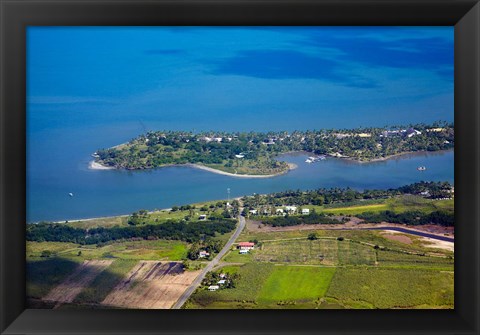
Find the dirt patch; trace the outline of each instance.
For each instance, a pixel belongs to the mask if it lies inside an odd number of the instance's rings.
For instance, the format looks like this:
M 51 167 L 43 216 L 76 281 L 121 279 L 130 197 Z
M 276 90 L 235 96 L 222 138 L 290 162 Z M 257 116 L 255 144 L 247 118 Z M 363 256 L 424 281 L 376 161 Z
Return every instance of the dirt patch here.
M 101 304 L 118 307 L 145 309 L 168 309 L 175 303 L 198 275 L 202 271 L 184 271 L 181 263 L 175 262 L 140 261 L 110 293 Z
M 436 248 L 446 250 L 454 252 L 454 243 L 452 242 L 442 241 L 430 238 L 424 237 L 420 238 L 423 243 L 423 247 Z
M 400 242 L 406 244 L 412 244 L 412 240 L 407 236 L 402 234 L 398 234 L 397 232 L 390 231 L 386 231 L 389 233 L 382 233 L 382 236 L 387 239 Z
M 70 275 L 61 283 L 50 291 L 42 300 L 45 301 L 57 303 L 56 307 L 63 303 L 69 303 L 73 301 L 78 294 L 94 280 L 97 275 L 110 266 L 113 260 L 86 260 Z

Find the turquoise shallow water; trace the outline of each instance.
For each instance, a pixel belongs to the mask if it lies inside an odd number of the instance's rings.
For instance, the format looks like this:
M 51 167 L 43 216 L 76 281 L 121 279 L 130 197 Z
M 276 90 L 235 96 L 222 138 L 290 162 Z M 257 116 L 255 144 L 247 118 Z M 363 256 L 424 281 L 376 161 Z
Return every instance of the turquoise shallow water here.
M 140 209 L 157 209 L 195 202 L 227 198 L 227 187 L 231 190 L 230 196 L 234 197 L 256 193 L 267 193 L 291 189 L 309 189 L 337 187 L 351 187 L 356 189 L 375 188 L 392 188 L 422 180 L 453 182 L 454 170 L 454 152 L 422 153 L 406 155 L 384 161 L 363 164 L 331 158 L 311 164 L 304 163 L 308 153 L 300 153 L 285 155 L 282 159 L 297 164 L 298 168 L 284 175 L 262 179 L 249 179 L 230 177 L 188 167 L 169 167 L 146 171 L 91 170 L 87 166 L 91 158 L 90 154 L 99 148 L 122 143 L 144 131 L 144 125 L 126 123 L 113 126 L 106 126 L 67 128 L 59 128 L 37 131 L 29 139 L 28 145 L 27 188 L 27 222 L 34 222 L 44 220 L 68 220 L 93 217 L 127 214 Z M 421 165 L 427 166 L 427 171 L 419 172 L 416 168 Z M 75 196 L 69 197 L 70 191 Z

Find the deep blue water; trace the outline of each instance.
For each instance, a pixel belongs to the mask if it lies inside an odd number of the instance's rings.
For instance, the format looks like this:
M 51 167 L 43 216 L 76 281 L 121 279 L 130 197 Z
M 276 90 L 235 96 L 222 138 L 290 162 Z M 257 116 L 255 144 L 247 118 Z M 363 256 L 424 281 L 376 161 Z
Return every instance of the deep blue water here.
M 130 213 L 135 210 L 160 208 L 212 199 L 226 199 L 228 187 L 232 196 L 280 191 L 287 189 L 314 189 L 319 187 L 390 188 L 421 180 L 453 181 L 453 153 L 422 155 L 363 165 L 332 159 L 311 165 L 306 164 L 302 155 L 287 158 L 300 166 L 286 175 L 268 179 L 239 179 L 183 167 L 174 167 L 140 172 L 88 170 L 90 155 L 97 150 L 125 142 L 149 130 L 224 131 L 283 131 L 403 125 L 454 120 L 453 61 L 454 27 L 31 27 L 27 30 L 27 221 L 74 219 Z M 421 174 L 415 169 L 420 164 L 429 169 Z
M 73 127 L 64 127 L 54 126 L 50 128 L 32 130 L 28 139 L 27 188 L 27 222 L 34 222 L 44 220 L 70 220 L 83 218 L 127 214 L 140 209 L 158 209 L 201 201 L 227 198 L 227 187 L 231 190 L 230 196 L 234 197 L 256 193 L 267 193 L 291 189 L 309 189 L 337 187 L 351 187 L 356 189 L 373 188 L 391 188 L 422 180 L 453 181 L 453 151 L 436 153 L 407 155 L 381 162 L 362 164 L 331 158 L 312 164 L 305 163 L 306 153 L 300 153 L 284 156 L 285 160 L 297 164 L 298 168 L 284 175 L 266 179 L 245 179 L 220 175 L 188 167 L 170 167 L 147 171 L 88 170 L 91 153 L 97 149 L 125 142 L 148 129 L 162 129 L 160 124 L 135 122 L 112 125 L 104 125 Z M 428 171 L 420 172 L 415 169 L 420 165 L 425 165 Z M 69 197 L 71 191 L 75 196 Z

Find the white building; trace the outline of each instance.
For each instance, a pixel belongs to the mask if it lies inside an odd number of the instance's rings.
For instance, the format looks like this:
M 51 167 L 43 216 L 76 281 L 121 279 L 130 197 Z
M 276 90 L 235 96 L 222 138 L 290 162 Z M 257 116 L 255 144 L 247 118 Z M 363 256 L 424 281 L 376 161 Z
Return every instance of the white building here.
M 199 258 L 205 258 L 209 256 L 210 255 L 207 251 L 203 250 L 199 252 Z
M 247 249 L 240 249 L 239 253 L 242 254 L 248 254 L 249 250 Z
M 276 209 L 276 213 L 277 215 L 285 213 L 284 212 L 284 210 L 282 209 Z
M 309 214 L 310 210 L 307 208 L 303 208 L 301 212 L 302 212 L 303 215 L 305 215 Z
M 215 291 L 219 289 L 220 287 L 217 285 L 212 285 L 208 287 L 208 290 L 211 291 Z
M 297 208 L 296 206 L 285 206 L 286 213 L 287 212 L 292 212 L 290 213 L 296 212 Z
M 226 280 L 224 279 L 220 280 L 217 282 L 217 284 L 222 285 L 226 283 Z

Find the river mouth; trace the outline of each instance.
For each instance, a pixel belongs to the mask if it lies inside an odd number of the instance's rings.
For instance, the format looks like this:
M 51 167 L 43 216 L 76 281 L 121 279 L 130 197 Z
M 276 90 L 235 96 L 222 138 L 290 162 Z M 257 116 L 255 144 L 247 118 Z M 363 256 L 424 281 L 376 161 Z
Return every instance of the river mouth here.
M 298 166 L 284 174 L 268 178 L 237 178 L 210 172 L 187 166 L 175 166 L 149 170 L 133 171 L 111 170 L 89 170 L 83 165 L 75 169 L 55 170 L 55 176 L 46 183 L 44 179 L 30 181 L 27 200 L 27 222 L 36 222 L 44 220 L 57 221 L 130 214 L 140 209 L 152 210 L 207 201 L 224 199 L 255 194 L 263 194 L 293 190 L 312 190 L 322 188 L 350 188 L 358 190 L 395 188 L 424 180 L 454 182 L 454 151 L 408 154 L 380 162 L 358 163 L 344 159 L 330 157 L 310 163 L 304 162 L 313 154 L 306 152 L 296 152 L 279 155 L 275 158 Z M 426 166 L 427 171 L 417 171 L 418 166 Z M 87 165 L 90 158 L 89 154 L 85 159 Z M 67 196 L 72 192 L 74 197 Z

